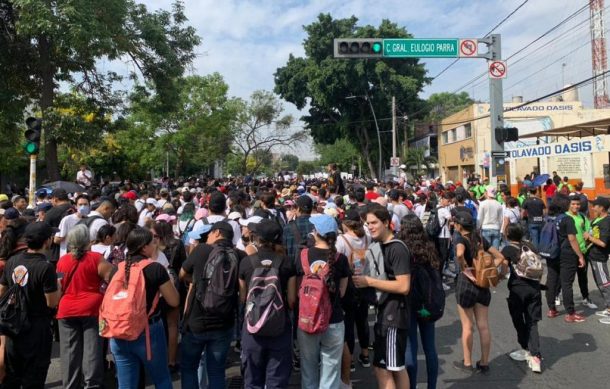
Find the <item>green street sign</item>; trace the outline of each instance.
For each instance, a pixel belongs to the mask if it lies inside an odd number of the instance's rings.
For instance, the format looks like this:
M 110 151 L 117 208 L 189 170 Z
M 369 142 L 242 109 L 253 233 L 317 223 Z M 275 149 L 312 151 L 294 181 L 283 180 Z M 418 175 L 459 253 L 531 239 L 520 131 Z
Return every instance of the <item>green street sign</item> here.
M 452 39 L 383 39 L 383 56 L 391 58 L 455 58 L 459 57 L 460 51 L 460 44 L 458 38 Z

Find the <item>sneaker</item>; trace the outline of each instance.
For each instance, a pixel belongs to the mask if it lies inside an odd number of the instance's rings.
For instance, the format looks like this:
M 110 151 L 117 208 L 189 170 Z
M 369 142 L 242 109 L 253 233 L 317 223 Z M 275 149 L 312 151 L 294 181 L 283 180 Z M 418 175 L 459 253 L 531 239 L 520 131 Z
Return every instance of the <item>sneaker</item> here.
M 526 350 L 520 349 L 522 350 L 519 350 L 512 352 L 509 354 L 510 358 L 516 361 L 526 361 L 530 355 L 528 351 Z
M 568 323 L 580 323 L 585 321 L 586 319 L 585 317 L 579 314 L 575 313 L 566 316 L 564 320 Z
M 453 363 L 453 367 L 458 370 L 464 373 L 472 374 L 474 371 L 473 367 L 464 365 L 463 361 L 454 361 Z
M 599 316 L 607 318 L 610 317 L 610 311 L 608 310 L 604 310 L 602 311 L 598 311 L 597 310 L 596 315 Z
M 603 324 L 610 324 L 610 317 L 606 317 L 606 318 L 599 319 L 599 322 Z
M 547 317 L 550 318 L 554 318 L 558 316 L 559 314 L 557 310 L 555 309 L 550 309 L 547 313 Z
M 530 356 L 528 359 L 528 365 L 532 372 L 537 373 L 541 373 L 541 361 L 539 357 L 537 356 Z
M 447 291 L 451 289 L 452 288 L 448 285 L 444 283 L 442 283 L 443 289 L 445 291 Z
M 300 361 L 295 359 L 293 361 L 293 370 L 296 372 L 300 372 L 301 368 L 300 370 Z
M 555 302 L 555 306 L 560 306 L 561 304 L 561 302 L 560 297 L 556 297 Z
M 489 365 L 481 365 L 480 362 L 479 360 L 476 364 L 476 371 L 482 374 L 488 374 L 490 370 L 490 369 Z
M 370 365 L 370 360 L 368 356 L 359 355 L 358 360 L 358 361 L 362 367 L 368 368 L 372 365 Z
M 443 275 L 450 278 L 455 278 L 456 274 L 453 272 L 448 268 L 447 268 L 443 270 Z
M 591 309 L 597 309 L 598 307 L 597 305 L 592 302 L 588 299 L 584 299 L 581 304 Z

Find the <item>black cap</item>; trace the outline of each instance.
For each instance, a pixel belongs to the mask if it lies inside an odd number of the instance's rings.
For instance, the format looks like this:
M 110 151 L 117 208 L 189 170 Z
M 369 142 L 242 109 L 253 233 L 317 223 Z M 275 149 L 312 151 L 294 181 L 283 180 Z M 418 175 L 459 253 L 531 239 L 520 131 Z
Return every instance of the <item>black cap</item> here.
M 456 213 L 455 218 L 455 222 L 460 225 L 467 228 L 470 228 L 474 226 L 474 223 L 472 215 L 470 212 L 460 211 Z
M 610 207 L 610 199 L 604 197 L 600 197 L 598 196 L 595 200 L 591 201 L 592 205 L 597 205 L 601 206 L 606 210 L 608 210 Z
M 19 212 L 16 208 L 13 207 L 7 208 L 4 213 L 4 218 L 7 220 L 12 220 L 16 219 L 20 217 L 20 213 Z
M 212 232 L 216 230 L 219 230 L 227 234 L 227 239 L 232 240 L 233 238 L 234 233 L 233 228 L 228 222 L 224 221 L 220 221 L 213 224 L 211 229 L 210 232 Z
M 343 220 L 346 221 L 362 222 L 362 220 L 359 213 L 355 208 L 352 208 L 347 211 Z
M 264 219 L 257 223 L 250 223 L 248 227 L 250 229 L 259 237 L 263 240 L 268 242 L 277 243 L 281 241 L 282 235 L 282 229 L 276 221 L 268 219 Z
M 311 212 L 313 209 L 313 201 L 310 196 L 305 195 L 303 195 L 298 198 L 297 197 L 296 203 L 299 209 L 304 212 Z
M 65 189 L 61 188 L 57 188 L 52 191 L 50 198 L 56 198 L 59 200 L 65 201 L 68 200 L 68 195 Z
M 59 229 L 51 226 L 45 222 L 35 222 L 28 225 L 25 230 L 24 234 L 24 238 L 26 241 L 35 240 L 33 241 L 45 240 L 53 236 Z
M 47 202 L 42 202 L 44 203 L 40 203 L 36 208 L 36 212 L 44 211 L 45 212 L 52 208 L 53 206 L 51 203 Z

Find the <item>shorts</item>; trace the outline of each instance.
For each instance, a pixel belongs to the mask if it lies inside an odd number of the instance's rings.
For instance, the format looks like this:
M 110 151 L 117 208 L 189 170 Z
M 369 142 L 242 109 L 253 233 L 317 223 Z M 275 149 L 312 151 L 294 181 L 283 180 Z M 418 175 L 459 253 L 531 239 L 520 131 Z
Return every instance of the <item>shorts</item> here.
M 388 327 L 385 336 L 382 336 L 378 328 L 379 324 L 375 324 L 375 334 L 374 353 L 373 366 L 390 371 L 400 371 L 405 369 L 405 355 L 408 335 L 407 330 L 393 327 Z
M 472 282 L 462 273 L 460 273 L 457 280 L 456 290 L 455 294 L 456 294 L 457 303 L 463 308 L 473 308 L 477 303 L 487 307 L 490 305 L 491 299 L 491 294 L 489 288 L 481 288 L 477 286 Z

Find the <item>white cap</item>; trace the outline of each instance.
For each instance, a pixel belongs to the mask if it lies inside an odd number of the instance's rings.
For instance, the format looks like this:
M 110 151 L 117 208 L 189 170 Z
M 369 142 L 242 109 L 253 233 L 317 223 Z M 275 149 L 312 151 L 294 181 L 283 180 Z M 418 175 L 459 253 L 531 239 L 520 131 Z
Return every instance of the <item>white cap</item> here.
M 241 213 L 236 211 L 234 211 L 230 213 L 229 214 L 227 218 L 227 219 L 235 221 L 239 219 L 241 219 Z
M 252 223 L 257 224 L 259 223 L 264 219 L 260 216 L 251 216 L 251 217 L 246 219 L 240 218 L 239 220 L 239 224 L 242 226 L 246 227 L 250 224 Z
M 153 198 L 149 198 L 147 199 L 146 200 L 146 204 L 149 205 L 153 205 L 157 208 L 159 208 L 159 203 Z

